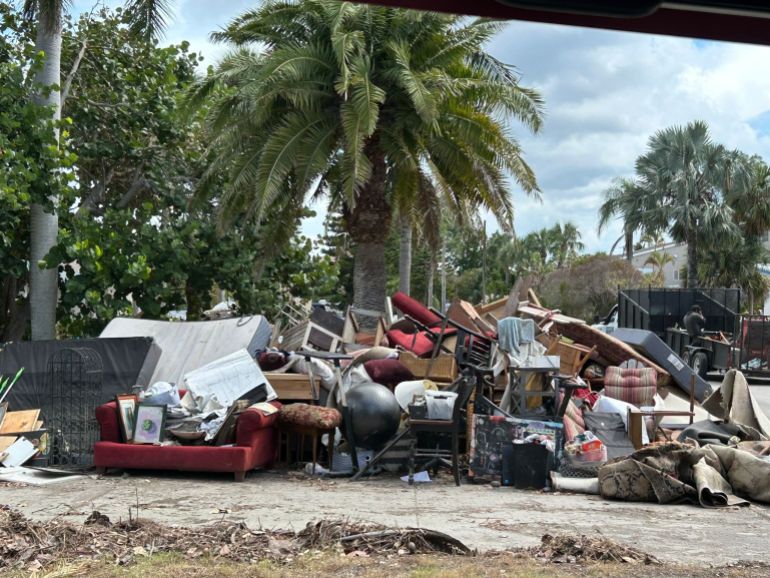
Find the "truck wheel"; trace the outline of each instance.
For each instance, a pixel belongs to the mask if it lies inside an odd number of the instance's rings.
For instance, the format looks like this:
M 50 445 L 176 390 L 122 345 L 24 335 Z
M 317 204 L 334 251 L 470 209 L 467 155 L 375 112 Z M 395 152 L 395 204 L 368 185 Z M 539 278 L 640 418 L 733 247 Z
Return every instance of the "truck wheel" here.
M 689 350 L 685 350 L 682 355 L 682 361 L 688 366 L 692 367 L 691 362 L 691 353 Z
M 702 351 L 696 351 L 692 356 L 692 362 L 691 366 L 694 372 L 701 378 L 706 379 L 707 374 L 708 370 L 708 357 L 706 353 Z

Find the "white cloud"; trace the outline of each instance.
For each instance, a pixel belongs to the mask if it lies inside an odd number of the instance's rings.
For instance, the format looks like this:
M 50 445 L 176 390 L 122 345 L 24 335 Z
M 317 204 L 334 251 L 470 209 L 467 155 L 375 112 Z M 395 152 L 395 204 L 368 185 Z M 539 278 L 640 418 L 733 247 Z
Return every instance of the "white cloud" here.
M 770 135 L 759 132 L 750 122 L 770 108 L 770 49 L 763 47 L 514 22 L 490 45 L 491 53 L 517 66 L 523 75 L 523 83 L 542 91 L 548 110 L 545 129 L 537 137 L 526 134 L 523 128 L 517 131 L 529 162 L 534 167 L 544 193 L 544 203 L 517 202 L 517 231 L 522 234 L 556 222 L 570 220 L 579 225 L 589 250 L 608 249 L 620 233 L 620 223 L 613 223 L 601 237 L 596 234 L 597 212 L 602 192 L 615 177 L 632 175 L 635 158 L 643 152 L 649 135 L 663 128 L 701 118 L 710 124 L 714 138 L 727 145 L 770 158 Z
M 513 127 L 524 148 L 526 157 L 535 170 L 544 193 L 544 201 L 541 205 L 515 190 L 517 232 L 521 234 L 570 219 L 580 227 L 588 250 L 607 250 L 620 234 L 620 223 L 613 223 L 601 237 L 596 234 L 597 212 L 602 193 L 615 177 L 632 175 L 635 158 L 643 152 L 647 140 L 656 130 L 697 119 L 707 120 L 717 141 L 770 159 L 770 115 L 758 123 L 757 118 L 770 110 L 770 48 L 521 22 L 513 22 L 488 47 L 495 56 L 518 67 L 525 85 L 537 87 L 545 97 L 547 112 L 546 124 L 540 135 L 530 136 L 523 127 Z M 167 34 L 168 42 L 190 41 L 192 50 L 204 53 L 205 65 L 214 64 L 227 48 L 208 42 L 209 33 L 220 28 L 245 9 L 255 7 L 255 0 L 231 0 L 215 3 L 208 0 L 177 0 Z M 322 213 L 303 227 L 305 234 L 321 234 Z M 76 0 L 78 9 L 86 1 Z

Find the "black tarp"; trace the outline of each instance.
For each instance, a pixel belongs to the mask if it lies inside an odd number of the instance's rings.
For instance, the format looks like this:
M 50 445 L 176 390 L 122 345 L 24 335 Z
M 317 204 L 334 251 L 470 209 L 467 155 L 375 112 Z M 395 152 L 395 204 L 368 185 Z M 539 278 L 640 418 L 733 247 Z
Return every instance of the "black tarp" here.
M 7 396 L 10 410 L 17 410 L 39 408 L 45 404 L 41 398 L 46 393 L 47 366 L 48 360 L 55 352 L 65 348 L 90 348 L 96 351 L 101 358 L 103 373 L 102 387 L 99 403 L 105 403 L 113 399 L 117 394 L 127 392 L 136 384 L 147 385 L 160 356 L 160 349 L 150 337 L 131 337 L 127 338 L 104 338 L 69 340 L 55 340 L 9 343 L 0 348 L 0 375 L 14 375 L 20 367 L 24 367 L 23 375 Z

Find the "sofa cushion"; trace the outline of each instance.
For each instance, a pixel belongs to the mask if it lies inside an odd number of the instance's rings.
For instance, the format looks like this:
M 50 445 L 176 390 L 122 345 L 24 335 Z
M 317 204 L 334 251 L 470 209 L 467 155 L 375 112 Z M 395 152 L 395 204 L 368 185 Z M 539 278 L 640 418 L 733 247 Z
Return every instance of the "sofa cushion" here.
M 409 381 L 414 380 L 414 375 L 406 366 L 397 359 L 383 359 L 379 360 L 372 360 L 365 363 L 364 367 L 371 380 L 377 383 L 389 386 L 394 386 L 404 381 Z
M 423 324 L 428 326 L 441 325 L 442 319 L 423 304 L 402 292 L 398 291 L 391 298 L 392 303 L 396 308 Z
M 254 467 L 253 460 L 254 450 L 249 447 L 234 446 L 230 447 L 212 446 L 164 446 L 129 444 L 106 442 L 97 442 L 94 447 L 94 466 L 99 467 L 112 467 L 132 469 L 152 469 L 194 471 L 231 472 L 248 471 Z M 270 454 L 274 455 L 274 450 L 270 447 Z
M 419 357 L 425 356 L 433 352 L 434 345 L 434 341 L 427 336 L 425 332 L 418 332 L 415 334 L 409 334 L 397 329 L 391 330 L 386 333 L 387 338 L 391 347 L 395 347 L 399 346 L 404 349 L 412 352 Z
M 329 430 L 338 427 L 342 420 L 340 412 L 337 409 L 311 405 L 303 403 L 294 403 L 296 404 L 284 405 L 279 413 L 279 424 L 318 428 L 322 430 Z
M 604 379 L 604 395 L 638 406 L 654 406 L 654 397 L 657 392 L 657 372 L 651 368 L 623 368 L 611 366 L 606 368 Z

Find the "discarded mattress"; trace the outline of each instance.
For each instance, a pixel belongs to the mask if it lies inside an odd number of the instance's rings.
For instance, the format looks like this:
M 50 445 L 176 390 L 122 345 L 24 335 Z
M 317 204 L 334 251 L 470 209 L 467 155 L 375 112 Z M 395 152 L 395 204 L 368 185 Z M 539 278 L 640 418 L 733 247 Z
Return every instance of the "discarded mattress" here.
M 613 332 L 612 336 L 637 349 L 653 361 L 661 366 L 670 374 L 672 379 L 683 391 L 689 395 L 692 377 L 695 376 L 695 398 L 701 403 L 713 392 L 710 384 L 692 371 L 671 348 L 653 332 L 640 329 L 618 328 Z
M 3 375 L 14 375 L 20 368 L 24 367 L 24 372 L 19 380 L 10 391 L 6 400 L 14 410 L 34 409 L 45 406 L 49 396 L 47 388 L 47 369 L 48 359 L 55 353 L 66 348 L 89 348 L 95 350 L 102 362 L 102 388 L 98 403 L 105 403 L 114 399 L 117 394 L 124 393 L 135 384 L 147 384 L 155 370 L 161 354 L 160 348 L 148 337 L 118 337 L 107 339 L 51 340 L 10 343 L 0 348 L 0 367 Z
M 111 321 L 101 333 L 100 338 L 129 337 L 151 337 L 161 350 L 157 364 L 146 382 L 139 382 L 144 386 L 160 381 L 181 384 L 185 373 L 245 348 L 253 357 L 257 350 L 267 348 L 271 334 L 271 327 L 265 318 L 261 316 L 244 317 L 210 321 L 192 322 L 172 322 L 126 318 L 117 318 Z

